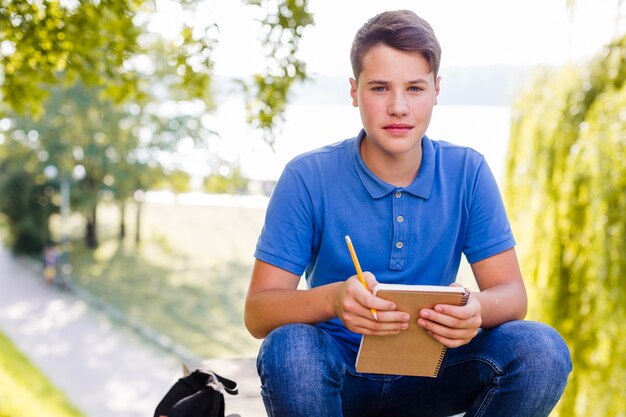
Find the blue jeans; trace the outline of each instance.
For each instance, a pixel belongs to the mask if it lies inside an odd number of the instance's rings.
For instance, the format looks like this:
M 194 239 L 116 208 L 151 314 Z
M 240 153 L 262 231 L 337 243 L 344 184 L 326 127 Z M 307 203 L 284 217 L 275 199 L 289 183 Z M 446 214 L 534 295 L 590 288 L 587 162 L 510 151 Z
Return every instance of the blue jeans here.
M 513 321 L 488 330 L 483 330 L 467 345 L 447 351 L 439 377 L 435 378 L 361 374 L 354 371 L 355 353 L 315 326 L 302 324 L 291 324 L 276 329 L 264 340 L 258 356 L 257 367 L 261 379 L 263 400 L 269 417 L 392 416 L 399 417 L 422 416 L 447 416 L 465 412 L 465 416 L 512 417 L 548 416 L 563 393 L 571 367 L 569 350 L 557 332 L 546 325 L 529 321 Z

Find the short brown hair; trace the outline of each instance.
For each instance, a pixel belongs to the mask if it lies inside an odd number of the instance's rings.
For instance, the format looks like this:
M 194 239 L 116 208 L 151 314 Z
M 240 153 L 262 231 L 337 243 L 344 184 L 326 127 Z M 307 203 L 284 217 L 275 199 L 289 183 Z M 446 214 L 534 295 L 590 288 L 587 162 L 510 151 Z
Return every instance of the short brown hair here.
M 359 76 L 363 69 L 363 58 L 370 49 L 378 44 L 382 44 L 398 50 L 420 53 L 429 64 L 430 69 L 436 78 L 438 73 L 441 56 L 441 48 L 432 28 L 428 22 L 409 10 L 399 10 L 383 12 L 368 20 L 358 31 L 355 36 L 350 53 L 350 57 L 354 76 L 357 81 Z

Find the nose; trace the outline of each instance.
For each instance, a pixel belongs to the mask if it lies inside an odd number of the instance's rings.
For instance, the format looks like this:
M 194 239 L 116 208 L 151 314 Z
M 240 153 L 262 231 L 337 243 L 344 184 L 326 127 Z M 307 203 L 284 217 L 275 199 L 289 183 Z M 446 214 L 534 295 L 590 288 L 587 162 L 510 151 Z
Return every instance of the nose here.
M 390 101 L 388 105 L 388 111 L 389 115 L 402 116 L 408 114 L 409 110 L 408 101 L 403 92 L 397 92 L 390 97 Z

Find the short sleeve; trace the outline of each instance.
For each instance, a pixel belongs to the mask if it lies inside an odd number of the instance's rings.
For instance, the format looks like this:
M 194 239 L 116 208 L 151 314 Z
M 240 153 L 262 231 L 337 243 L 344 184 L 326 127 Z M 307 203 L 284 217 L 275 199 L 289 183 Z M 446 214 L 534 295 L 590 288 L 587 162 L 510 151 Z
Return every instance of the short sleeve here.
M 311 260 L 311 249 L 314 229 L 312 207 L 310 192 L 302 177 L 292 165 L 287 165 L 278 181 L 270 199 L 266 213 L 265 222 L 258 241 L 254 256 L 259 260 L 266 262 L 300 276 L 305 271 Z
M 515 242 L 498 186 L 493 175 L 483 158 L 478 167 L 472 189 L 469 214 L 469 222 L 464 247 L 464 251 L 469 263 L 474 263 L 495 255 L 515 246 Z

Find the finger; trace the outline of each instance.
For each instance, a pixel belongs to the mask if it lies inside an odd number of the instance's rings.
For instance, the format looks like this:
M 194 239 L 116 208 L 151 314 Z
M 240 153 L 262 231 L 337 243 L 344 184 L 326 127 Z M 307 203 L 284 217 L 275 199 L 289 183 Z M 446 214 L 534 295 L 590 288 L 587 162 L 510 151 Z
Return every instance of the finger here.
M 475 337 L 478 331 L 478 328 L 471 327 L 463 328 L 453 328 L 428 320 L 420 318 L 417 325 L 427 330 L 433 337 L 437 336 L 448 341 L 453 340 L 463 340 L 468 341 Z
M 468 304 L 464 306 L 458 306 L 447 304 L 439 304 L 434 306 L 433 310 L 438 313 L 456 318 L 462 320 L 468 319 L 473 317 L 479 314 L 480 310 L 480 306 L 473 304 Z
M 378 283 L 376 279 L 374 274 L 368 271 L 363 271 L 363 276 L 367 284 L 368 288 L 370 292 L 373 292 L 374 288 Z
M 359 316 L 355 316 L 351 317 L 348 316 L 344 317 L 346 327 L 353 332 L 363 334 L 394 334 L 404 330 L 398 323 L 386 323 L 382 324 L 375 320 Z
M 354 330 L 355 333 L 366 335 L 381 336 L 386 336 L 398 334 L 406 329 L 384 330 L 374 330 L 367 328 L 360 328 L 362 329 Z
M 363 334 L 385 335 L 392 334 L 396 334 L 408 328 L 409 326 L 408 320 L 401 320 L 399 321 L 394 318 L 390 321 L 384 321 L 389 319 L 389 315 L 396 315 L 394 311 L 389 313 L 381 314 L 378 320 L 376 320 L 360 317 L 355 317 L 350 320 L 349 329 L 355 332 Z
M 419 313 L 419 317 L 427 320 L 433 323 L 436 323 L 449 328 L 458 329 L 462 329 L 471 327 L 472 325 L 470 320 L 460 318 L 438 312 L 434 310 L 426 309 L 422 309 Z
M 402 311 L 394 310 L 380 310 L 378 315 L 379 317 L 378 321 L 382 322 L 399 323 L 409 323 L 410 317 L 408 313 Z
M 365 319 L 368 323 L 368 326 L 378 329 L 394 327 L 407 328 L 410 320 L 410 315 L 405 312 L 393 310 L 376 309 L 377 316 L 374 318 L 369 307 L 355 303 L 355 304 L 347 307 L 344 311 L 346 311 L 346 317 Z
M 430 336 L 445 346 L 451 348 L 462 346 L 470 342 L 472 338 L 459 339 L 455 339 L 444 337 L 435 333 L 429 331 Z
M 396 304 L 389 300 L 372 295 L 372 297 L 368 297 L 366 304 L 367 307 L 382 311 L 396 311 Z
M 349 329 L 355 333 L 365 335 L 383 336 L 394 335 L 400 333 L 405 329 L 376 330 L 366 327 L 356 327 L 353 329 Z
M 389 307 L 387 302 L 381 305 L 376 302 L 377 297 L 375 297 L 368 291 L 364 289 L 362 285 L 351 277 L 344 285 L 343 295 L 338 301 L 337 310 L 337 314 L 347 327 L 351 330 L 355 331 L 356 326 L 360 328 L 365 327 L 372 328 L 376 321 L 382 319 L 383 322 L 409 322 L 401 312 L 394 312 L 397 314 L 381 314 L 386 311 L 385 308 Z M 378 316 L 378 309 L 377 314 L 375 318 L 372 313 L 372 305 L 379 308 L 381 316 Z
M 378 310 L 395 310 L 396 306 L 394 302 L 373 295 L 368 289 L 364 288 L 362 284 L 355 275 L 349 278 L 349 292 L 356 301 L 368 309 L 372 308 Z M 365 272 L 364 277 L 366 274 L 373 276 L 371 273 Z

